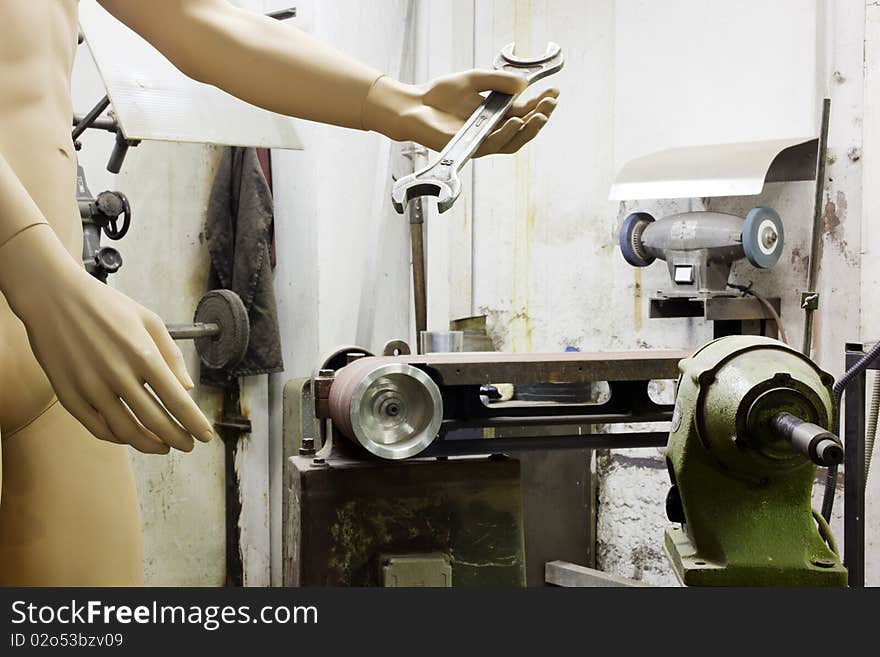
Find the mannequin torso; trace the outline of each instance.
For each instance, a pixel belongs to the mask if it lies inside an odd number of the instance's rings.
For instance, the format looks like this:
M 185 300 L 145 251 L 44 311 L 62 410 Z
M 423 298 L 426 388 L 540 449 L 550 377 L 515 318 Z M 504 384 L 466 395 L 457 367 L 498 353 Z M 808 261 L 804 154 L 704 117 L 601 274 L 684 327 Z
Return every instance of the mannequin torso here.
M 2 11 L 3 33 L 0 46 L 0 150 L 69 252 L 79 258 L 82 240 L 81 225 L 74 194 L 76 170 L 75 152 L 71 138 L 71 121 L 70 78 L 77 39 L 77 0 L 29 0 L 25 2 L 4 3 Z M 0 295 L 0 434 L 10 434 L 31 420 L 52 402 L 53 392 L 48 380 L 31 353 L 24 327 Z

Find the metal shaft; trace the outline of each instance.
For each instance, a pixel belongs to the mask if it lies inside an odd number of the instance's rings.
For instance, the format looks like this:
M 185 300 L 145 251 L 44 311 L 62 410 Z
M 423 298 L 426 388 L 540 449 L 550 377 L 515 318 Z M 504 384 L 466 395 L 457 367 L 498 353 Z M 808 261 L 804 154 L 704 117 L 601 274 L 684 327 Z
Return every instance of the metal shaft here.
M 411 246 L 415 320 L 417 336 L 427 329 L 427 302 L 425 249 L 424 242 L 424 230 L 423 199 L 419 198 L 410 203 L 407 210 L 410 216 Z
M 798 451 L 818 465 L 827 466 L 843 463 L 844 453 L 840 438 L 819 426 L 805 421 L 793 415 L 787 413 L 783 413 L 776 416 L 771 422 L 773 428 L 776 433 L 790 442 Z
M 168 332 L 174 340 L 192 340 L 205 337 L 211 337 L 218 336 L 221 331 L 219 324 L 209 323 L 197 323 L 193 324 L 169 324 L 165 326 Z

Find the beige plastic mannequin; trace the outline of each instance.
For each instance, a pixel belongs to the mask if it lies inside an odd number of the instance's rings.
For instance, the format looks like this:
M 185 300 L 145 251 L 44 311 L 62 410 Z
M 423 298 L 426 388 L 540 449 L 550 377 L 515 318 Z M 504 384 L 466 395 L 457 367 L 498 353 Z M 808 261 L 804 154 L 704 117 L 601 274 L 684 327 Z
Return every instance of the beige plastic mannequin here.
M 135 585 L 141 582 L 140 527 L 137 498 L 125 444 L 146 453 L 165 454 L 171 448 L 190 451 L 196 439 L 210 440 L 213 428 L 186 392 L 193 386 L 179 351 L 156 315 L 85 273 L 81 265 L 82 230 L 74 193 L 76 166 L 71 134 L 70 74 L 77 40 L 77 0 L 29 0 L 0 3 L 0 368 L 0 446 L 2 453 L 0 512 L 0 585 Z M 236 9 L 223 0 L 102 0 L 106 8 L 156 46 L 185 73 L 257 105 L 284 114 L 345 127 L 379 132 L 393 139 L 415 141 L 439 151 L 481 101 L 481 91 L 519 92 L 523 83 L 511 74 L 475 71 L 449 76 L 422 87 L 402 84 L 277 21 Z M 516 105 L 509 118 L 484 144 L 479 155 L 514 152 L 538 133 L 555 107 L 556 90 Z

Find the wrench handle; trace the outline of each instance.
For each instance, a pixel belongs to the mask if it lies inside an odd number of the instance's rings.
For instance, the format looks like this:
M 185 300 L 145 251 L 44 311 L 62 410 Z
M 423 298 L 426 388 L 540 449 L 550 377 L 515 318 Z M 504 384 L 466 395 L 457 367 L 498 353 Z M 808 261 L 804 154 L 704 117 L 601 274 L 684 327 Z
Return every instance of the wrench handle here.
M 439 157 L 441 164 L 448 166 L 454 166 L 457 173 L 475 153 L 483 142 L 500 123 L 513 104 L 515 96 L 499 92 L 491 92 L 441 153 Z

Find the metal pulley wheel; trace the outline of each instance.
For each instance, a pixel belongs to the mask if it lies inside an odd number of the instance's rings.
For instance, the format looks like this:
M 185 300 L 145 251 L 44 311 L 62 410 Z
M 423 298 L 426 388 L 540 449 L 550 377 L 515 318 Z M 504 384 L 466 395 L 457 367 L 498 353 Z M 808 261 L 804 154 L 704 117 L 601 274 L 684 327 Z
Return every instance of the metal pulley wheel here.
M 635 267 L 647 267 L 654 262 L 655 258 L 648 255 L 645 251 L 641 238 L 646 228 L 655 221 L 653 216 L 644 212 L 638 212 L 628 215 L 621 226 L 619 234 L 619 243 L 623 257 L 629 264 Z
M 239 296 L 230 290 L 213 290 L 203 296 L 196 308 L 194 316 L 194 339 L 195 347 L 203 365 L 208 368 L 218 370 L 228 370 L 241 362 L 245 355 L 249 344 L 250 330 L 247 311 Z M 206 330 L 198 330 L 204 326 Z
M 439 387 L 425 372 L 408 364 L 396 362 L 384 362 L 380 359 L 366 358 L 356 361 L 339 371 L 330 391 L 329 404 L 330 415 L 335 427 L 346 437 L 355 441 L 372 454 L 388 460 L 398 460 L 415 456 L 428 447 L 437 437 L 443 418 L 443 405 Z
M 743 225 L 742 241 L 745 254 L 749 262 L 756 268 L 767 269 L 772 267 L 779 261 L 784 245 L 784 228 L 781 218 L 772 208 L 758 207 L 751 210 L 747 216 Z

